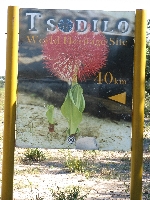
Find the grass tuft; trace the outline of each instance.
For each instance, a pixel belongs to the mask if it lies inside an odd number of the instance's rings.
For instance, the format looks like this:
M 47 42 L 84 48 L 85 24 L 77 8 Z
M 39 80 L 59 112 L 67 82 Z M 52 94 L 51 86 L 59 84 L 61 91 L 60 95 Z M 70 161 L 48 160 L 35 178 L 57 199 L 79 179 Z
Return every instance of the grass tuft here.
M 33 149 L 35 148 L 31 148 L 27 149 L 24 153 L 25 159 L 24 157 L 23 161 L 39 161 L 37 162 L 42 161 L 46 159 L 44 153 L 40 150 L 37 148 Z

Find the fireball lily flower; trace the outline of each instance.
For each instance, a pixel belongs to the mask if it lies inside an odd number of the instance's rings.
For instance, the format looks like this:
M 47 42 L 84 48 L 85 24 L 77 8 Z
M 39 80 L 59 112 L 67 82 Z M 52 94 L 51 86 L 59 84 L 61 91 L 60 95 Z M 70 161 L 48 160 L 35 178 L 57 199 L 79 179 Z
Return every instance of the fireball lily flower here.
M 71 32 L 67 34 L 62 32 L 63 31 L 59 31 L 54 34 L 47 35 L 44 41 L 43 46 L 43 58 L 47 69 L 54 75 L 59 78 L 68 82 L 73 81 L 77 78 L 80 81 L 84 81 L 97 73 L 105 65 L 107 60 L 108 48 L 107 41 L 103 33 L 99 33 L 89 32 L 85 33 Z
M 71 88 L 69 89 L 64 102 L 61 107 L 61 111 L 63 115 L 68 121 L 69 127 L 67 134 L 69 135 L 68 142 L 73 141 L 72 136 L 74 138 L 78 131 L 78 126 L 82 120 L 82 113 L 85 107 L 85 102 L 83 94 L 83 90 L 77 81 L 84 81 L 89 78 L 95 75 L 101 68 L 105 66 L 107 60 L 108 48 L 107 41 L 105 37 L 102 33 L 95 33 L 91 32 L 81 33 L 75 32 L 73 31 L 69 33 L 64 33 L 61 31 L 55 32 L 57 33 L 47 35 L 44 41 L 43 46 L 43 58 L 47 69 L 54 75 L 62 80 L 66 81 L 71 84 Z

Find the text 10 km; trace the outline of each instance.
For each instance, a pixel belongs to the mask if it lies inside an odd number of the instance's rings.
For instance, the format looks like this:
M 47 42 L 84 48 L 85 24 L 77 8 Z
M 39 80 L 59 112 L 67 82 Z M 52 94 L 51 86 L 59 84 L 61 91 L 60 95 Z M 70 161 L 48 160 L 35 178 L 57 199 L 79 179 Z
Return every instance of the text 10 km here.
M 111 72 L 107 72 L 104 74 L 101 73 L 103 72 L 99 72 L 97 78 L 96 76 L 95 80 L 97 83 L 98 84 L 103 84 L 101 83 L 110 84 L 126 84 L 126 80 L 122 79 L 118 79 L 113 76 Z

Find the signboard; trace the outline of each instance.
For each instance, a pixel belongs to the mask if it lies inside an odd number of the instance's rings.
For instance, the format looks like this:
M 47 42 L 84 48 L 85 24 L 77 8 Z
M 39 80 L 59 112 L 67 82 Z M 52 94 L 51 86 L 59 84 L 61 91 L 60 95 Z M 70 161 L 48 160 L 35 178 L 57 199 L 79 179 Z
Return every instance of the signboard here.
M 21 147 L 60 148 L 71 148 L 87 150 L 93 149 L 106 150 L 130 150 L 131 146 L 131 133 L 132 99 L 133 67 L 134 39 L 134 34 L 135 12 L 129 12 L 88 11 L 64 10 L 56 10 L 20 9 L 19 51 L 18 86 L 17 111 L 16 128 L 17 128 L 16 139 L 16 146 Z

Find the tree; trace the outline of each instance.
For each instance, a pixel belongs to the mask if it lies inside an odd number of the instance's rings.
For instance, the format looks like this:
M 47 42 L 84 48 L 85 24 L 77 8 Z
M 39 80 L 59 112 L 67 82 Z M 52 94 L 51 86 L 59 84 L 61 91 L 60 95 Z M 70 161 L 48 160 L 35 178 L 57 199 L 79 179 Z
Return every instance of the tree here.
M 149 38 L 150 34 L 150 18 L 147 22 L 147 31 L 148 29 L 147 36 L 146 51 L 146 68 L 145 83 L 145 117 L 150 117 L 150 36 Z
M 147 36 L 146 51 L 146 78 L 145 76 L 146 84 L 146 90 L 150 95 L 150 38 L 149 40 L 150 33 L 148 32 L 147 31 Z M 150 30 L 150 18 L 147 22 L 147 28 L 149 32 Z

